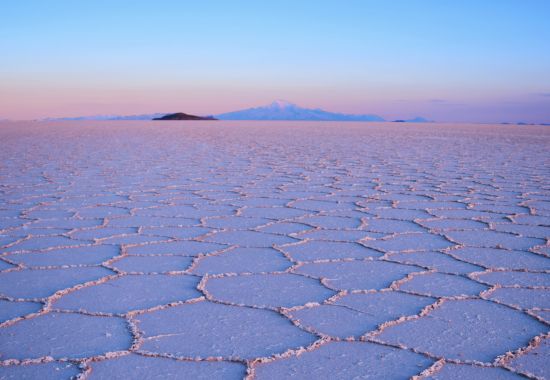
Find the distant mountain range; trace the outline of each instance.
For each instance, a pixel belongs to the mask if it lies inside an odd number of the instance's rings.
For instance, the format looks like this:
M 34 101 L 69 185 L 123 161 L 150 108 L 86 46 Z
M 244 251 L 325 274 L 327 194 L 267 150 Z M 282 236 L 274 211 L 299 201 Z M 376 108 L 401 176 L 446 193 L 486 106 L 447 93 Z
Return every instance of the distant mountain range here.
M 70 120 L 151 120 L 155 118 L 159 118 L 164 116 L 169 113 L 154 113 L 152 114 L 126 115 L 101 115 L 83 116 L 73 117 L 51 118 L 47 118 L 43 120 L 47 121 Z
M 319 109 L 315 109 L 303 108 L 289 102 L 281 100 L 277 100 L 268 105 L 215 115 L 215 117 L 221 120 L 293 120 L 316 121 L 385 121 L 382 117 L 372 114 L 347 114 L 330 112 Z
M 282 100 L 277 100 L 265 106 L 245 109 L 211 116 L 196 116 L 200 119 L 239 120 L 280 120 L 313 121 L 386 121 L 381 117 L 374 114 L 354 114 L 336 113 L 318 109 L 304 108 L 292 103 Z M 169 115 L 177 115 L 166 113 L 154 113 L 152 114 L 126 115 L 102 115 L 56 118 L 49 118 L 44 120 L 147 120 L 160 119 Z M 395 120 L 395 122 L 428 122 L 430 121 L 422 117 L 418 117 L 411 119 Z M 182 118 L 178 119 L 177 116 L 171 116 L 170 120 L 194 120 L 187 118 Z M 182 113 L 177 114 L 187 115 Z
M 513 125 L 526 126 L 535 125 L 550 126 L 550 123 L 529 123 L 520 121 L 518 122 L 502 122 L 499 124 L 506 125 Z

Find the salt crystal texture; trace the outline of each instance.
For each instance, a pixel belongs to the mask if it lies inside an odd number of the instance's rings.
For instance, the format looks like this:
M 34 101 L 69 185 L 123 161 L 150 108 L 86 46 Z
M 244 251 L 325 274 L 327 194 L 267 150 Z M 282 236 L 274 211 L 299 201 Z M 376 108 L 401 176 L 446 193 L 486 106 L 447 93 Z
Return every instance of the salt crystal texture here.
M 130 378 L 257 379 L 313 378 L 322 379 L 477 379 L 550 378 L 548 335 L 550 323 L 550 185 L 548 171 L 549 129 L 535 126 L 382 123 L 222 122 L 81 121 L 77 122 L 0 122 L 0 379 Z

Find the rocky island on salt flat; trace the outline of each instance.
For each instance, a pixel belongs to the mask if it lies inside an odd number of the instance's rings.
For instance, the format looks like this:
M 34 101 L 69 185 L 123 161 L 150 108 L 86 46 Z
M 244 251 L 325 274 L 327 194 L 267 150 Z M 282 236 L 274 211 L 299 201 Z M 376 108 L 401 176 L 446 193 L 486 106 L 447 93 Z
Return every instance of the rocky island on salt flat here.
M 153 120 L 216 120 L 214 117 L 210 116 L 204 116 L 206 117 L 192 115 L 180 112 L 176 113 L 166 115 L 153 118 Z

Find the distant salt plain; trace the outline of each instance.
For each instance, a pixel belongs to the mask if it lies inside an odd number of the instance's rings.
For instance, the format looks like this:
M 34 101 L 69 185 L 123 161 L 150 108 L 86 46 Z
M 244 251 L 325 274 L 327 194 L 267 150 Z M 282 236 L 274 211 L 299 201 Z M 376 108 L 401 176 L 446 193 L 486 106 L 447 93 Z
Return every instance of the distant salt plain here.
M 0 122 L 0 379 L 136 378 L 275 379 L 408 379 L 550 379 L 550 128 L 533 126 L 488 125 L 290 122 Z

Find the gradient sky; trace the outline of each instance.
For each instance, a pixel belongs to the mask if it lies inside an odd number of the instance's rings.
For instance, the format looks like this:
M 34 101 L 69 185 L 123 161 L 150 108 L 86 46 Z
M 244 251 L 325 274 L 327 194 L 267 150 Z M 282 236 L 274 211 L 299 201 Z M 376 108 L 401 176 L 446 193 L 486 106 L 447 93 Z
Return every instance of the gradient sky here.
M 388 119 L 422 116 L 439 121 L 497 122 L 506 121 L 550 122 L 550 0 L 470 0 L 244 1 L 108 1 L 18 0 L 0 2 L 0 118 L 22 119 L 101 114 L 127 114 L 181 111 L 196 114 L 213 114 L 262 105 L 280 98 L 308 107 L 351 113 L 375 113 Z

